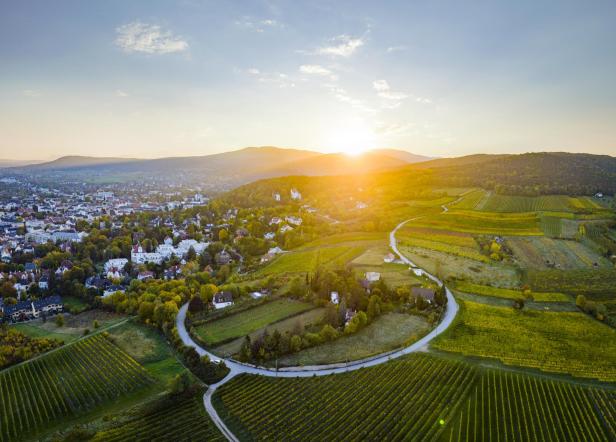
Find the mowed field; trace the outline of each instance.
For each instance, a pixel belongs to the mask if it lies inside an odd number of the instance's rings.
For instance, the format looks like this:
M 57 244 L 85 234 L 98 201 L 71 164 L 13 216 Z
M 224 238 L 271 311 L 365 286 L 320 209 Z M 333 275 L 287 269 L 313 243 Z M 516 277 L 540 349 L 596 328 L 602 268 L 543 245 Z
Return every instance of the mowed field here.
M 461 309 L 453 325 L 432 343 L 433 347 L 442 350 L 461 353 L 468 356 L 495 358 L 506 364 L 534 368 L 549 372 L 568 374 L 579 377 L 592 378 L 608 382 L 616 382 L 616 330 L 591 318 L 580 312 L 547 312 L 532 310 L 519 311 L 509 307 L 501 307 L 460 300 Z
M 517 260 L 522 267 L 537 269 L 546 269 L 550 268 L 565 269 L 594 268 L 601 267 L 607 268 L 612 267 L 611 261 L 601 256 L 583 244 L 576 241 L 555 239 L 543 237 L 537 238 L 528 238 L 508 238 L 507 243 L 512 250 Z
M 1 412 L 0 441 L 21 440 L 51 426 L 66 422 L 69 418 L 83 414 L 97 407 L 150 386 L 155 382 L 143 367 L 127 354 L 114 345 L 106 338 L 99 334 L 64 347 L 35 359 L 0 372 L 0 407 Z
M 377 318 L 370 324 L 355 334 L 348 336 L 344 336 L 331 342 L 303 350 L 299 352 L 285 356 L 279 359 L 279 366 L 315 365 L 344 362 L 368 357 L 402 347 L 416 341 L 429 332 L 430 327 L 426 319 L 420 316 L 397 313 L 387 313 Z
M 382 279 L 392 288 L 404 285 L 417 285 L 421 284 L 421 280 L 414 275 L 410 269 L 409 271 L 408 265 L 395 263 L 384 263 L 383 257 L 392 251 L 383 242 L 370 248 L 350 262 L 350 264 L 360 278 L 367 272 L 376 272 L 380 273 Z
M 250 333 L 288 317 L 315 308 L 312 304 L 286 299 L 282 299 L 266 303 L 244 311 L 216 320 L 199 325 L 195 328 L 195 332 L 207 345 L 214 346 L 220 343 L 236 338 L 242 337 Z
M 616 394 L 613 389 L 592 388 L 532 375 L 495 372 L 467 363 L 424 354 L 414 354 L 385 364 L 340 375 L 308 378 L 270 378 L 242 374 L 219 388 L 213 398 L 219 414 L 240 440 L 331 441 L 384 440 L 459 441 L 476 440 L 493 441 L 561 441 L 576 440 L 593 441 L 612 440 L 616 437 L 614 421 L 616 406 Z

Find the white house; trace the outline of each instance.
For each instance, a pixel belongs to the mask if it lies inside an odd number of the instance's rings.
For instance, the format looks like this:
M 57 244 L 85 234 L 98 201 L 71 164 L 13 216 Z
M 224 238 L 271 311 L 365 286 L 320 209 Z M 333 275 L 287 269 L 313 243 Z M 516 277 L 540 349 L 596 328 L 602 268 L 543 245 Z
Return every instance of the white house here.
M 125 265 L 128 263 L 128 259 L 124 258 L 116 258 L 114 259 L 109 259 L 104 265 L 104 269 L 106 273 L 110 272 L 113 268 L 120 270 L 124 269 Z
M 330 294 L 330 300 L 332 304 L 339 304 L 340 300 L 339 297 L 339 293 L 335 291 L 332 291 Z
M 232 305 L 233 305 L 233 298 L 231 293 L 229 292 L 221 292 L 214 295 L 213 302 L 215 309 L 220 309 L 228 307 Z
M 395 258 L 395 257 L 392 253 L 388 253 L 383 259 L 384 262 L 386 263 L 390 263 L 394 262 Z
M 144 251 L 140 244 L 134 245 L 131 254 L 131 262 L 138 264 L 143 264 L 148 263 L 161 264 L 163 260 L 163 256 L 157 252 L 153 252 L 149 253 Z
M 293 216 L 288 216 L 284 219 L 290 224 L 292 224 L 297 226 L 301 225 L 303 221 L 302 218 Z
M 379 272 L 366 272 L 365 275 L 365 279 L 370 282 L 376 282 L 376 281 L 380 280 L 380 276 L 381 276 Z
M 300 200 L 302 199 L 302 195 L 301 194 L 297 189 L 294 188 L 290 190 L 291 195 L 291 199 L 294 200 Z
M 278 202 L 279 202 L 281 201 L 281 197 L 280 193 L 277 192 L 273 194 L 273 199 Z
M 26 233 L 25 238 L 25 242 L 31 242 L 37 244 L 43 244 L 50 240 L 51 240 L 51 235 L 43 230 L 33 230 Z
M 284 234 L 285 233 L 289 231 L 293 230 L 293 227 L 292 227 L 288 225 L 285 225 L 280 228 L 280 233 Z
M 269 232 L 264 235 L 264 239 L 269 240 L 273 240 L 275 237 L 275 233 L 273 232 Z

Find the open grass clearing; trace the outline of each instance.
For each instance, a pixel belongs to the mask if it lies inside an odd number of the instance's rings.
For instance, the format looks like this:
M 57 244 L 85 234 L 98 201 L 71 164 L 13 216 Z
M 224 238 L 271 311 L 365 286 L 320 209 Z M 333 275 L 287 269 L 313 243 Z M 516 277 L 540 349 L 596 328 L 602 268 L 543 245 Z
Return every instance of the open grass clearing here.
M 12 325 L 11 326 L 31 337 L 39 337 L 59 339 L 67 343 L 73 342 L 83 336 L 86 329 L 92 332 L 97 331 L 94 327 L 94 320 L 98 321 L 99 329 L 108 327 L 118 323 L 125 319 L 126 316 L 110 312 L 99 310 L 89 310 L 76 315 L 64 314 L 64 326 L 59 327 L 56 323 L 54 316 L 48 318 L 45 323 L 41 319 L 24 323 Z
M 359 278 L 363 278 L 366 272 L 376 272 L 380 273 L 382 279 L 391 287 L 398 287 L 404 285 L 419 285 L 422 281 L 416 277 L 406 264 L 392 263 L 385 263 L 382 258 L 392 251 L 384 244 L 379 246 L 370 248 L 353 260 L 350 264 L 357 273 Z
M 561 373 L 579 377 L 592 378 L 608 382 L 616 382 L 616 331 L 582 313 L 576 312 L 544 312 L 533 310 L 519 310 L 460 300 L 461 309 L 454 323 L 445 333 L 432 342 L 433 347 L 442 350 L 461 353 L 468 356 L 495 358 L 506 364 L 534 368 L 549 372 Z
M 213 346 L 226 341 L 241 337 L 281 320 L 286 318 L 314 308 L 312 304 L 286 299 L 281 299 L 262 304 L 253 308 L 213 321 L 205 323 L 196 327 L 195 331 L 202 340 L 208 345 Z
M 303 350 L 297 353 L 281 357 L 278 362 L 280 366 L 315 365 L 350 361 L 368 357 L 398 348 L 416 341 L 429 332 L 430 326 L 424 317 L 392 312 L 383 315 L 355 334 L 339 338 L 331 342 Z
M 323 319 L 325 308 L 316 308 L 277 322 L 249 333 L 252 341 L 259 337 L 267 330 L 270 334 L 277 330 L 281 333 L 290 332 L 318 323 Z M 244 341 L 244 337 L 240 337 L 232 341 L 213 348 L 212 351 L 217 354 L 226 357 L 231 356 L 239 352 Z

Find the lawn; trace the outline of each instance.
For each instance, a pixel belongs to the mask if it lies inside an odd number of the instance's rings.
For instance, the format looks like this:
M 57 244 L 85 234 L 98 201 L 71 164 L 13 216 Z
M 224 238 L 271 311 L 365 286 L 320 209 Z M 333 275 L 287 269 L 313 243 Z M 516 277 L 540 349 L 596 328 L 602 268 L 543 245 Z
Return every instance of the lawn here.
M 533 310 L 524 310 L 520 311 L 506 307 L 500 307 L 460 300 L 461 309 L 454 323 L 445 334 L 438 337 L 432 344 L 437 349 L 453 352 L 458 352 L 468 356 L 495 358 L 506 364 L 534 368 L 549 372 L 553 372 L 610 382 L 616 381 L 616 330 L 609 327 L 580 312 L 545 312 Z
M 241 337 L 288 317 L 315 308 L 312 304 L 305 303 L 286 299 L 282 299 L 266 303 L 242 312 L 225 317 L 211 322 L 207 322 L 195 328 L 197 334 L 207 345 L 214 346 L 233 339 Z
M 277 330 L 282 333 L 288 331 L 290 332 L 298 328 L 303 328 L 321 321 L 325 312 L 325 308 L 315 308 L 288 318 L 254 331 L 250 335 L 252 340 L 262 335 L 266 329 L 270 334 Z M 233 355 L 239 352 L 244 341 L 244 337 L 240 337 L 230 342 L 214 348 L 213 352 L 220 355 L 225 356 Z
M 65 309 L 73 314 L 77 314 L 83 312 L 87 307 L 88 309 L 88 304 L 81 299 L 75 297 L 69 296 L 63 296 L 62 299 Z
M 391 252 L 388 246 L 383 244 L 370 248 L 351 262 L 351 266 L 356 270 L 358 277 L 362 278 L 366 272 L 379 272 L 383 280 L 391 287 L 398 287 L 404 285 L 419 285 L 422 281 L 414 275 L 406 264 L 388 263 L 383 263 L 383 257 Z
M 456 289 L 462 292 L 499 298 L 510 299 L 524 298 L 525 296 L 521 290 L 510 289 L 506 289 L 483 285 L 473 284 L 465 281 L 456 283 Z M 566 302 L 571 301 L 570 297 L 561 293 L 553 293 L 531 292 L 532 300 L 539 302 Z
M 303 350 L 297 353 L 282 357 L 278 362 L 280 366 L 313 365 L 342 362 L 364 358 L 401 347 L 419 339 L 431 329 L 424 317 L 398 313 L 388 313 L 379 317 L 369 325 L 355 334 L 342 337 L 331 342 Z
M 165 385 L 171 378 L 185 370 L 183 366 L 174 355 L 166 340 L 158 330 L 132 321 L 131 321 L 109 330 L 110 336 L 114 343 L 124 351 L 145 367 L 148 372 L 154 377 L 158 379 Z

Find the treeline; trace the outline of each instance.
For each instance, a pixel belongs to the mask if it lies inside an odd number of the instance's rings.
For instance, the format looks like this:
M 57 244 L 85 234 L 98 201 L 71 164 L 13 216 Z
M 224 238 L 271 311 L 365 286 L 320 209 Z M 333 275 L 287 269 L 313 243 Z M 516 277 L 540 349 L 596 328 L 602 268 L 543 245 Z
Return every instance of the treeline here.
M 13 328 L 10 328 L 3 324 L 0 328 L 0 368 L 4 368 L 27 360 L 38 355 L 60 346 L 64 343 L 55 339 L 39 338 L 32 338 L 24 334 Z

